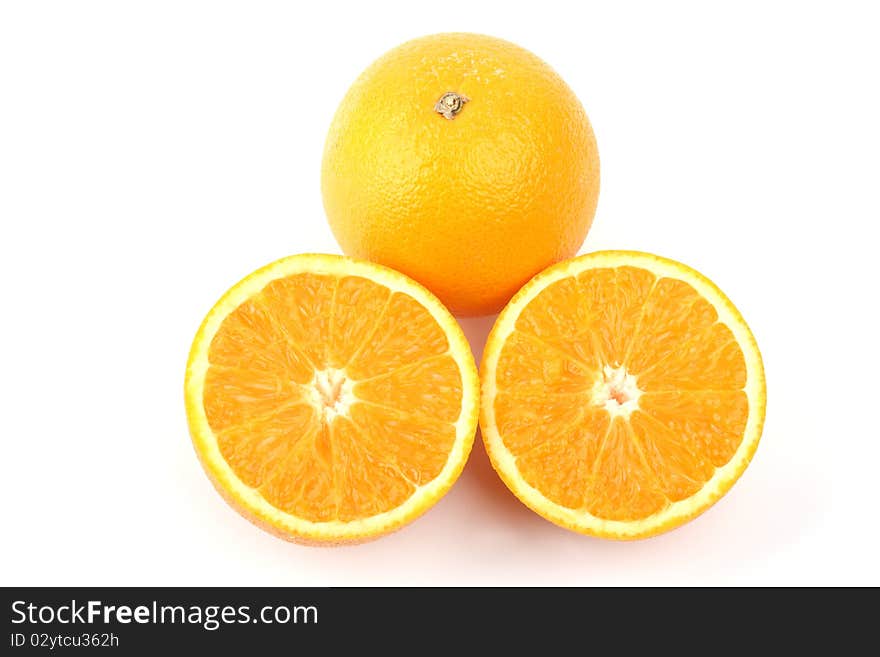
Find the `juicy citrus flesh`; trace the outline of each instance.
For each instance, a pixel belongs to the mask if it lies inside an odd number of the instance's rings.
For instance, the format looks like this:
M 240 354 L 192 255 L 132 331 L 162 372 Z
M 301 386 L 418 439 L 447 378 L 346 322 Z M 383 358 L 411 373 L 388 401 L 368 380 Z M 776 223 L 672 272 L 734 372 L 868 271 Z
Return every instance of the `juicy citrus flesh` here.
M 431 294 L 407 278 L 385 268 L 337 256 L 307 255 L 283 259 L 247 277 L 222 298 L 208 316 L 194 340 L 186 380 L 187 409 L 195 448 L 212 480 L 231 503 L 247 517 L 287 538 L 316 542 L 360 541 L 391 530 L 425 511 L 455 481 L 466 459 L 475 433 L 478 393 L 475 367 L 469 348 L 454 319 Z
M 753 336 L 735 307 L 708 279 L 680 263 L 643 253 L 610 251 L 591 254 L 554 266 L 536 277 L 516 295 L 498 319 L 486 346 L 481 371 L 483 389 L 481 430 L 492 464 L 515 494 L 535 511 L 556 523 L 579 532 L 611 538 L 641 538 L 676 527 L 706 509 L 730 488 L 748 464 L 760 438 L 765 406 L 765 384 L 761 358 Z
M 340 105 L 327 136 L 322 169 L 322 187 L 325 209 L 335 236 L 346 253 L 385 264 L 413 277 L 431 290 L 457 315 L 478 315 L 498 312 L 514 293 L 535 274 L 554 262 L 573 256 L 582 244 L 593 219 L 599 191 L 599 161 L 595 138 L 588 117 L 574 93 L 552 69 L 532 53 L 503 40 L 477 34 L 439 34 L 410 41 L 382 56 L 358 78 Z M 454 119 L 445 119 L 434 106 L 449 91 L 468 98 Z

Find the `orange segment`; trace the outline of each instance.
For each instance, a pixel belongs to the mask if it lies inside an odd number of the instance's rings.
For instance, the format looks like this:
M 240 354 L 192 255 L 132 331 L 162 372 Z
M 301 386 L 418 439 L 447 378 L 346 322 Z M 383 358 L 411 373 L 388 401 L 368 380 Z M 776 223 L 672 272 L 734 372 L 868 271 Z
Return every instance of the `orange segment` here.
M 738 390 L 744 386 L 746 379 L 746 366 L 741 349 L 729 326 L 717 322 L 717 311 L 689 284 L 679 280 L 665 278 L 660 280 L 645 304 L 643 316 L 627 362 L 628 367 L 639 374 L 640 385 L 644 390 L 659 389 L 705 389 Z
M 589 327 L 589 331 L 598 342 L 604 364 L 619 364 L 623 362 L 639 325 L 648 297 L 651 293 L 657 277 L 650 271 L 629 266 L 622 266 L 613 268 L 598 268 L 579 275 L 578 280 L 583 298 L 582 303 L 586 303 L 592 310 L 595 320 Z
M 267 308 L 255 299 L 247 299 L 224 319 L 224 330 L 213 336 L 210 345 L 208 357 L 212 364 L 254 371 L 276 373 L 299 383 L 304 383 L 311 378 L 313 369 L 310 363 L 280 329 Z
M 551 394 L 586 392 L 589 384 L 589 372 L 596 368 L 596 363 L 591 368 L 562 349 L 539 337 L 526 333 L 514 333 L 503 347 L 499 361 L 498 372 L 499 385 L 505 391 L 524 393 L 538 390 Z
M 635 438 L 628 422 L 618 416 L 614 418 L 593 465 L 593 475 L 586 496 L 584 509 L 595 517 L 618 521 L 630 521 L 642 519 L 659 511 L 668 504 L 662 492 L 658 481 L 646 460 L 638 442 Z
M 495 399 L 496 414 L 499 432 L 505 444 L 512 453 L 519 456 L 530 449 L 562 434 L 569 428 L 574 426 L 583 419 L 584 409 L 577 404 L 572 404 L 572 396 L 558 395 L 544 395 L 539 392 L 528 394 L 518 394 L 500 391 Z
M 353 357 L 346 370 L 356 379 L 374 377 L 393 370 L 418 359 L 445 353 L 449 347 L 446 334 L 427 310 L 409 295 L 394 292 L 389 300 L 385 311 L 375 324 L 375 330 L 372 336 Z M 419 341 L 412 340 L 417 334 Z
M 639 323 L 648 297 L 652 291 L 657 279 L 651 272 L 631 267 L 594 269 L 587 275 L 565 278 L 549 285 L 540 295 L 533 298 L 523 310 L 516 324 L 518 331 L 515 335 L 539 336 L 544 343 L 567 353 L 587 367 L 598 369 L 606 362 L 622 363 L 631 346 L 635 328 Z
M 645 393 L 640 399 L 640 405 L 644 412 L 667 428 L 694 453 L 719 467 L 728 462 L 734 455 L 741 442 L 749 418 L 749 402 L 745 391 L 714 391 L 675 391 L 663 393 Z
M 602 251 L 559 264 L 538 275 L 517 294 L 500 315 L 485 347 L 482 368 L 481 430 L 491 461 L 511 490 L 536 512 L 563 526 L 584 533 L 613 538 L 638 538 L 674 528 L 703 511 L 728 490 L 746 467 L 760 438 L 765 402 L 763 367 L 753 336 L 733 305 L 707 278 L 679 263 L 643 253 Z
M 714 324 L 701 333 L 687 332 L 683 334 L 681 346 L 677 349 L 674 357 L 657 359 L 646 367 L 640 378 L 644 390 L 705 390 L 709 389 L 734 391 L 744 388 L 747 378 L 747 368 L 744 355 L 741 348 L 729 327 L 723 324 Z
M 640 445 L 647 464 L 652 472 L 656 474 L 657 483 L 665 497 L 673 502 L 685 499 L 698 492 L 714 472 L 714 465 L 700 450 L 699 446 L 694 444 L 692 437 L 679 433 L 654 419 L 651 415 L 636 410 L 629 419 L 634 436 Z
M 321 543 L 368 539 L 396 528 L 424 512 L 451 486 L 464 464 L 474 435 L 477 412 L 477 376 L 469 348 L 456 322 L 431 294 L 402 275 L 378 266 L 335 256 L 293 256 L 253 273 L 228 292 L 208 315 L 194 341 L 186 376 L 187 413 L 196 450 L 213 482 L 242 514 L 285 538 Z
M 298 442 L 310 436 L 317 429 L 317 420 L 314 408 L 309 404 L 295 403 L 285 408 L 280 406 L 278 411 L 266 418 L 254 419 L 249 423 L 235 424 L 215 433 L 220 451 L 227 462 L 245 484 L 257 489 L 271 476 L 276 474 Z
M 322 368 L 328 365 L 330 325 L 334 297 L 338 283 L 338 278 L 326 275 L 304 273 L 294 276 L 277 279 L 267 284 L 258 298 L 287 339 L 287 344 L 292 345 L 308 359 L 313 368 Z
M 449 451 L 455 446 L 456 430 L 452 424 L 431 420 L 427 417 L 393 410 L 389 407 L 358 404 L 351 409 L 351 420 L 358 429 L 362 441 L 368 444 L 373 453 L 384 462 L 392 464 L 401 475 L 416 485 L 423 485 L 438 476 L 445 466 Z
M 330 366 L 337 368 L 345 367 L 350 362 L 352 357 L 372 336 L 377 327 L 377 320 L 384 312 L 390 298 L 391 293 L 388 288 L 361 277 L 347 276 L 340 279 L 337 287 L 330 332 L 328 337 L 330 350 Z
M 554 434 L 551 438 L 537 437 L 532 446 L 518 452 L 517 465 L 526 481 L 537 487 L 549 483 L 545 494 L 551 500 L 563 506 L 576 509 L 584 505 L 587 492 L 594 478 L 593 470 L 609 430 L 609 420 L 606 414 L 590 409 L 583 409 L 572 424 L 546 432 Z
M 315 423 L 301 435 L 290 441 L 286 454 L 279 466 L 258 489 L 261 497 L 275 508 L 302 519 L 314 522 L 330 521 L 338 517 L 337 494 L 333 477 L 331 447 L 327 429 Z
M 455 422 L 460 412 L 463 391 L 456 361 L 446 353 L 440 356 L 431 356 L 387 373 L 357 383 L 352 390 L 358 399 L 384 405 L 391 404 L 397 408 L 407 408 L 424 415 L 430 416 L 449 423 Z
M 533 299 L 522 311 L 516 323 L 517 329 L 535 336 L 539 335 L 546 340 L 553 340 L 559 338 L 571 338 L 583 336 L 595 319 L 595 311 L 580 292 L 577 279 L 572 277 L 563 279 L 548 285 L 540 296 Z M 575 305 L 569 305 L 574 301 Z
M 205 413 L 212 430 L 220 432 L 230 427 L 247 423 L 261 417 L 273 415 L 286 406 L 304 400 L 304 391 L 287 377 L 285 372 L 267 372 L 263 371 L 212 365 L 206 375 L 204 402 Z
M 685 281 L 668 278 L 663 278 L 657 282 L 649 297 L 644 301 L 642 315 L 638 330 L 633 339 L 626 363 L 635 371 L 643 372 L 658 362 L 658 354 L 672 354 L 690 343 L 713 325 L 717 319 L 717 313 L 711 304 L 700 296 L 696 290 Z
M 334 460 L 335 487 L 339 494 L 337 516 L 342 521 L 356 520 L 365 516 L 376 515 L 397 507 L 413 494 L 415 487 L 397 469 L 393 461 L 382 457 L 375 448 L 374 442 L 360 433 L 352 421 L 341 416 L 331 426 L 332 443 L 338 454 L 344 456 Z

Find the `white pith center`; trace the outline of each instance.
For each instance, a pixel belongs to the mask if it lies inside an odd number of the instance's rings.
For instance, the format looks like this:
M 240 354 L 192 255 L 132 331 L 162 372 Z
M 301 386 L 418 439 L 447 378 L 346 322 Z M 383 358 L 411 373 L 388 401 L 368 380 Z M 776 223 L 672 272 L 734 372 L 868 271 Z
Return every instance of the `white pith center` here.
M 317 371 L 311 383 L 312 401 L 322 414 L 325 420 L 330 421 L 338 415 L 346 416 L 354 397 L 352 390 L 354 384 L 352 380 L 346 377 L 344 370 L 330 368 Z
M 639 407 L 638 400 L 642 393 L 637 384 L 637 377 L 627 372 L 624 366 L 614 367 L 610 365 L 605 365 L 602 372 L 602 377 L 598 379 L 593 389 L 592 400 L 594 404 L 605 408 L 613 417 L 618 415 L 628 418 L 631 413 Z

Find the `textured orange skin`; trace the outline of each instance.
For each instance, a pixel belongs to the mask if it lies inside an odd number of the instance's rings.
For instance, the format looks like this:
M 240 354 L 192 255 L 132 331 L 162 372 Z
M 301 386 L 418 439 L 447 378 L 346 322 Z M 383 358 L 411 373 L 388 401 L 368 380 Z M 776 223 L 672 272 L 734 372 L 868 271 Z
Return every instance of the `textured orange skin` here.
M 526 50 L 503 40 L 476 34 L 439 34 L 410 41 L 388 52 L 368 68 L 351 87 L 337 111 L 327 136 L 322 169 L 322 189 L 326 214 L 344 252 L 400 270 L 428 287 L 458 316 L 496 313 L 527 280 L 550 264 L 573 256 L 582 245 L 595 213 L 599 187 L 599 161 L 595 138 L 585 111 L 573 92 L 549 66 Z M 455 118 L 449 121 L 433 110 L 436 102 L 449 90 L 470 98 Z

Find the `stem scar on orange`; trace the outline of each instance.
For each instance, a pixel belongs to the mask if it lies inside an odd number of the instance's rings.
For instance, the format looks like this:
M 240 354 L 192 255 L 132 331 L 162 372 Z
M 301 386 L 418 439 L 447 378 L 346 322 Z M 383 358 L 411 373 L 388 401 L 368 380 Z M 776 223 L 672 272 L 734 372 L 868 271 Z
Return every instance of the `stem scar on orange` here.
M 456 321 L 432 294 L 409 278 L 382 266 L 333 255 L 302 255 L 285 258 L 252 273 L 228 291 L 208 314 L 194 339 L 186 371 L 185 390 L 187 416 L 195 450 L 215 487 L 236 510 L 258 525 L 286 539 L 315 545 L 364 541 L 392 531 L 420 515 L 438 501 L 458 477 L 469 454 L 476 429 L 479 394 L 476 368 L 470 349 Z
M 401 270 L 430 289 L 457 315 L 479 315 L 497 312 L 529 278 L 552 263 L 573 256 L 581 246 L 595 214 L 599 188 L 599 157 L 593 131 L 584 109 L 574 93 L 550 67 L 532 53 L 503 40 L 477 34 L 440 34 L 410 41 L 392 50 L 371 65 L 351 87 L 338 109 L 327 136 L 322 167 L 322 193 L 332 231 L 345 252 Z
M 481 367 L 482 396 L 480 428 L 491 462 L 510 489 L 528 506 L 547 519 L 572 530 L 606 538 L 629 539 L 646 537 L 677 527 L 704 511 L 728 491 L 746 468 L 759 442 L 764 419 L 766 392 L 763 365 L 755 339 L 737 309 L 711 281 L 685 265 L 645 253 L 610 251 L 589 254 L 548 268 L 523 287 L 500 314 L 486 344 Z

